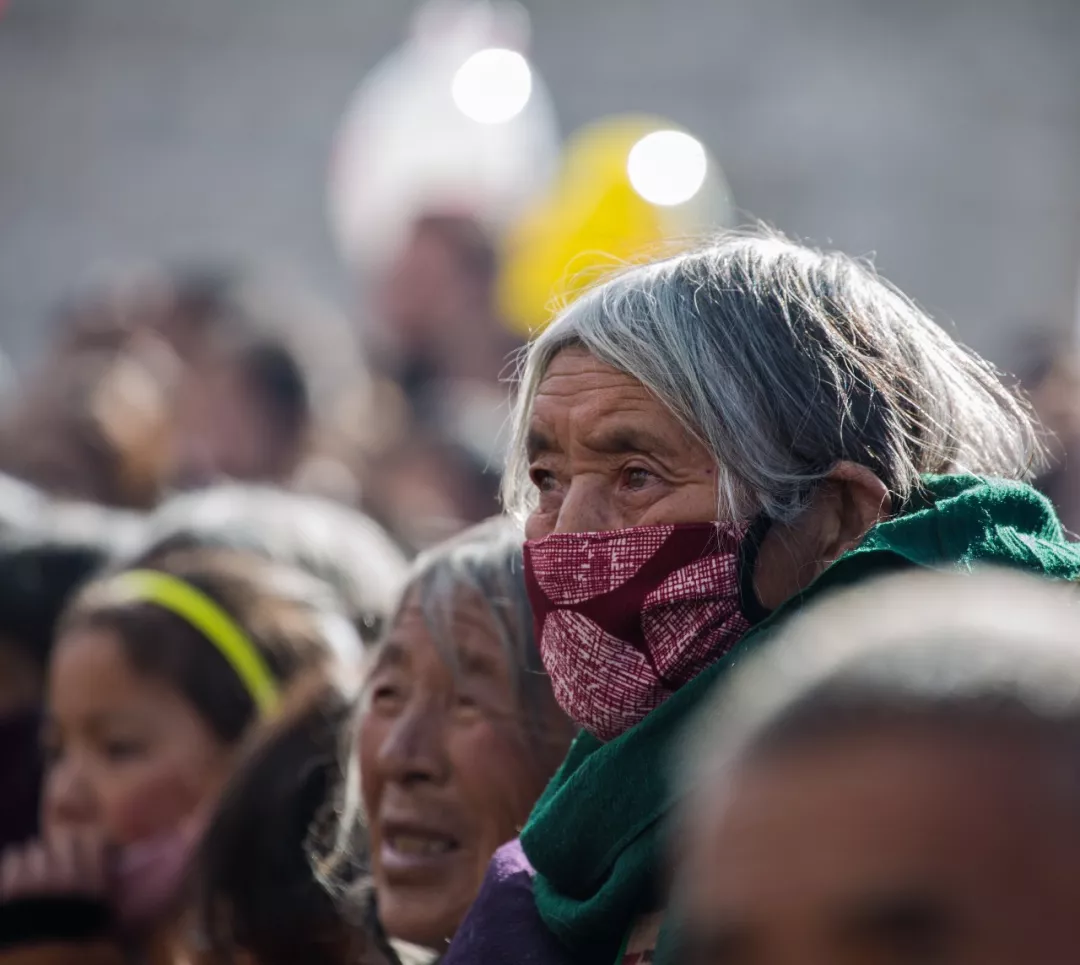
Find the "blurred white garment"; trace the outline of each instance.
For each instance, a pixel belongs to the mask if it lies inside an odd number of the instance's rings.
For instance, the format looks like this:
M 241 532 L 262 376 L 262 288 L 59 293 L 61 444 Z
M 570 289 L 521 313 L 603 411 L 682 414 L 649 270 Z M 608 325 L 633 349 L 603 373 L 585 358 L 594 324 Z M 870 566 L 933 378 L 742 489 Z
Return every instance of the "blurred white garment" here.
M 482 2 L 436 2 L 419 8 L 409 40 L 371 72 L 355 93 L 336 137 L 328 187 L 328 213 L 339 249 L 351 267 L 374 270 L 395 254 L 413 220 L 430 212 L 470 216 L 497 232 L 548 184 L 559 159 L 559 136 L 550 98 L 533 65 L 523 58 L 528 44 L 528 17 L 517 4 Z

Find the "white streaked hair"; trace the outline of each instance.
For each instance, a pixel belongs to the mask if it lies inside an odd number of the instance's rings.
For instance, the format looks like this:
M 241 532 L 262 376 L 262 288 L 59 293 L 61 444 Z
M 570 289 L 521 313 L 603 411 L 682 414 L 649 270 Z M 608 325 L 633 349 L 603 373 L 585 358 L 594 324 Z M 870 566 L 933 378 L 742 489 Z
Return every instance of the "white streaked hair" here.
M 842 459 L 871 468 L 900 503 L 916 488 L 921 474 L 963 472 L 1022 479 L 1042 467 L 1044 455 L 1037 423 L 1023 398 L 1002 384 L 992 366 L 954 341 L 920 309 L 867 265 L 841 253 L 813 250 L 774 233 L 757 230 L 726 235 L 700 249 L 626 271 L 585 293 L 531 343 L 523 355 L 503 497 L 509 511 L 524 516 L 534 503 L 525 445 L 534 399 L 549 364 L 562 349 L 580 345 L 599 360 L 634 377 L 654 393 L 715 457 L 719 473 L 719 519 L 746 518 L 759 512 L 788 522 L 800 513 L 817 483 Z

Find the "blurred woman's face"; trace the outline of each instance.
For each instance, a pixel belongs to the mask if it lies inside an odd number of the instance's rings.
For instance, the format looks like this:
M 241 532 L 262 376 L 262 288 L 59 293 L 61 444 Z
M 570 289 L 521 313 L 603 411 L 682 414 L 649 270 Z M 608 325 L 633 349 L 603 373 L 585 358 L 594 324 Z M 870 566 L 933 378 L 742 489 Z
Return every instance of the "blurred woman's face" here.
M 512 683 L 511 668 L 484 606 L 476 597 L 462 596 L 454 614 L 452 631 L 455 651 L 450 660 L 437 646 L 415 599 L 407 601 L 379 654 L 369 682 L 369 702 L 362 720 L 359 749 L 364 801 L 369 820 L 379 916 L 388 935 L 438 950 L 452 937 L 478 891 L 487 866 L 496 848 L 517 835 L 547 777 L 529 750 Z
M 116 634 L 103 629 L 82 629 L 62 637 L 55 647 L 49 672 L 45 740 L 47 764 L 43 801 L 43 823 L 47 835 L 58 831 L 85 830 L 95 832 L 112 846 L 127 846 L 177 828 L 215 793 L 225 775 L 230 754 L 191 704 L 167 682 L 142 674 L 131 665 Z
M 598 532 L 647 525 L 708 522 L 717 519 L 718 493 L 715 460 L 648 389 L 634 378 L 603 363 L 582 348 L 571 347 L 556 354 L 541 381 L 533 404 L 528 441 L 531 480 L 538 490 L 538 505 L 526 524 L 527 539 L 538 539 L 553 533 Z

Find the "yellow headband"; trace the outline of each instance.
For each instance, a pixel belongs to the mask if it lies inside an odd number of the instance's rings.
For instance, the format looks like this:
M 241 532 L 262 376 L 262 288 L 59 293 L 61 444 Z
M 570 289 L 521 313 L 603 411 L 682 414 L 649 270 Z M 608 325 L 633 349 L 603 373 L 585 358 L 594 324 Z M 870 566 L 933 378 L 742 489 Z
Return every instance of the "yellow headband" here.
M 265 716 L 274 710 L 279 700 L 279 687 L 265 660 L 249 638 L 232 618 L 216 603 L 205 594 L 179 578 L 154 570 L 133 570 L 119 575 L 114 582 L 116 589 L 130 600 L 155 604 L 182 618 L 216 647 L 233 669 L 249 694 L 261 716 Z

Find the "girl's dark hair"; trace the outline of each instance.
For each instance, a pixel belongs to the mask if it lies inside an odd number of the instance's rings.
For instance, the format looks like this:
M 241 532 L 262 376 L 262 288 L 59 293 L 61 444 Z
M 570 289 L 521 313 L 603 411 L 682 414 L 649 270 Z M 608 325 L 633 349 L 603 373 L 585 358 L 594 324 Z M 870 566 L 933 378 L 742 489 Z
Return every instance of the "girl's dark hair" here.
M 345 678 L 358 667 L 345 665 L 352 647 L 356 664 L 360 659 L 360 644 L 324 586 L 301 573 L 248 554 L 207 550 L 171 554 L 155 561 L 154 569 L 179 578 L 210 598 L 235 621 L 264 659 L 278 682 L 284 685 L 303 671 L 319 670 Z M 135 602 L 117 592 L 113 576 L 94 581 L 83 590 L 63 616 L 57 638 L 81 630 L 105 630 L 116 634 L 130 662 L 141 672 L 165 679 L 183 694 L 222 741 L 236 742 L 256 717 L 256 707 L 246 687 L 218 648 L 183 618 L 155 603 Z
M 365 960 L 364 952 L 381 951 L 390 963 L 394 957 L 373 915 L 361 922 L 347 918 L 314 874 L 308 840 L 333 806 L 332 798 L 342 779 L 339 753 L 349 728 L 352 706 L 349 697 L 332 684 L 318 677 L 303 679 L 290 694 L 281 716 L 255 734 L 252 744 L 229 781 L 204 836 L 191 883 L 193 927 L 198 946 L 196 959 L 208 965 L 232 963 L 245 952 L 261 965 L 332 965 Z M 352 851 L 357 879 L 366 879 L 368 853 L 362 827 L 357 825 Z

